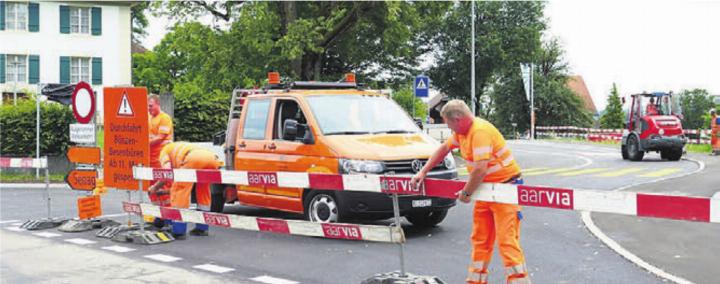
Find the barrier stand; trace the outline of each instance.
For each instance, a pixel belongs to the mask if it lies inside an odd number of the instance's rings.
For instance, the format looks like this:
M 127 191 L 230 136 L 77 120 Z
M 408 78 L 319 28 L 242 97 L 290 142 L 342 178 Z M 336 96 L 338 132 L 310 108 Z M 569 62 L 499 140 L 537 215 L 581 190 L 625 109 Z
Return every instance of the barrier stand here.
M 47 155 L 41 159 L 20 159 L 20 166 L 15 166 L 21 168 L 33 168 L 37 169 L 44 168 L 45 172 L 45 196 L 47 207 L 47 218 L 34 220 L 28 220 L 19 227 L 28 230 L 40 230 L 58 227 L 64 223 L 67 219 L 65 218 L 52 218 L 51 207 L 51 199 L 49 185 L 49 171 L 47 163 Z M 13 163 L 12 160 L 17 160 L 11 158 L 9 162 L 9 167 L 13 167 Z M 26 163 L 31 160 L 31 164 L 29 167 Z
M 152 226 L 145 223 L 143 216 L 139 214 L 139 221 L 136 225 L 132 223 L 132 212 L 127 212 L 128 226 L 120 226 L 110 227 L 100 231 L 95 235 L 99 237 L 110 238 L 114 241 L 123 242 L 130 242 L 138 244 L 142 244 L 151 245 L 171 242 L 175 240 L 171 234 L 162 231 L 152 230 L 146 230 L 146 226 Z M 143 189 L 143 181 L 138 178 L 138 184 L 139 204 L 143 204 L 143 196 L 145 193 Z M 132 204 L 131 196 L 131 192 L 127 190 L 128 194 L 128 204 Z M 140 163 L 137 167 L 143 167 Z

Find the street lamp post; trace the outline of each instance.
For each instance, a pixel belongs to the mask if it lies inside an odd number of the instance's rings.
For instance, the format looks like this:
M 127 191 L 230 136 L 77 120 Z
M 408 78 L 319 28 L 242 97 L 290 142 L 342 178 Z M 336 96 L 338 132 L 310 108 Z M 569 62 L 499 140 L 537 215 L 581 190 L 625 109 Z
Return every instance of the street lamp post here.
M 471 11 L 472 16 L 471 41 L 471 109 L 474 117 L 476 113 L 475 85 L 475 0 L 472 0 L 471 3 L 472 9 L 471 7 L 472 13 Z

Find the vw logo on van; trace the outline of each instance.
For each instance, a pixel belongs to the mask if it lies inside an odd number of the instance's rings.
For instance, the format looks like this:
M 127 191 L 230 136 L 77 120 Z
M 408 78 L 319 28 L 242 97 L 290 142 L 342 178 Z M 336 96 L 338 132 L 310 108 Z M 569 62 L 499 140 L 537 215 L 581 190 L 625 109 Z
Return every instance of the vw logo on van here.
M 419 160 L 416 159 L 411 162 L 411 167 L 413 171 L 413 172 L 417 173 L 421 170 L 423 166 L 423 162 Z

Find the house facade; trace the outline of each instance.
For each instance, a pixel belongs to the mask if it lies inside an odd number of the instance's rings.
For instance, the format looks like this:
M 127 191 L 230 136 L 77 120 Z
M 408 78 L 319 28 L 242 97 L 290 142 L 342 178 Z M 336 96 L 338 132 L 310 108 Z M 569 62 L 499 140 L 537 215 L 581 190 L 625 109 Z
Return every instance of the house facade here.
M 29 93 L 38 93 L 41 84 L 54 83 L 73 84 L 82 81 L 89 82 L 98 95 L 98 109 L 102 111 L 102 86 L 131 85 L 131 3 L 119 2 L 54 2 L 0 1 L 0 90 L 2 94 L 2 103 L 12 103 L 16 98 L 21 99 Z

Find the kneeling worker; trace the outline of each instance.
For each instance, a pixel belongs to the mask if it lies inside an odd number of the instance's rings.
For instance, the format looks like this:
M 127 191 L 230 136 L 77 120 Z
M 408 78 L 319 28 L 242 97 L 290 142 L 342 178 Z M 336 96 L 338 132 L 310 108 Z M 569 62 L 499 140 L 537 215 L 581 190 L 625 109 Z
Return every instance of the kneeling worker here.
M 214 153 L 202 147 L 186 142 L 173 142 L 164 146 L 160 153 L 159 159 L 162 168 L 169 169 L 210 169 L 215 170 L 221 167 L 222 163 Z M 179 208 L 189 208 L 193 183 L 187 182 L 173 182 L 170 191 L 170 202 L 172 207 Z M 198 208 L 203 211 L 209 211 L 211 202 L 209 184 L 204 184 L 198 183 L 195 188 Z M 183 222 L 172 221 L 172 231 L 173 235 L 181 239 L 185 236 L 187 229 L 187 224 Z M 204 236 L 208 235 L 209 226 L 205 224 L 196 224 L 195 228 L 189 232 L 192 235 L 197 235 Z M 150 192 L 156 192 L 164 187 L 165 181 L 159 181 L 150 187 Z
M 463 190 L 458 193 L 458 199 L 464 203 L 471 202 L 471 196 L 483 182 L 496 183 L 510 183 L 521 184 L 520 169 L 502 135 L 489 121 L 474 117 L 467 105 L 462 100 L 451 100 L 441 109 L 441 115 L 454 134 L 437 149 L 426 164 L 411 180 L 411 185 L 416 188 L 424 179 L 427 173 L 453 149 L 459 148 L 462 156 L 467 162 L 469 178 Z M 475 201 L 473 213 L 473 226 L 471 238 L 472 248 L 472 262 L 468 269 L 468 276 L 466 280 L 468 284 L 488 284 L 488 266 L 493 253 L 494 244 L 497 240 L 500 253 L 505 269 L 506 281 L 513 284 L 530 283 L 523 251 L 520 246 L 520 221 L 522 217 L 519 205 L 491 202 Z

